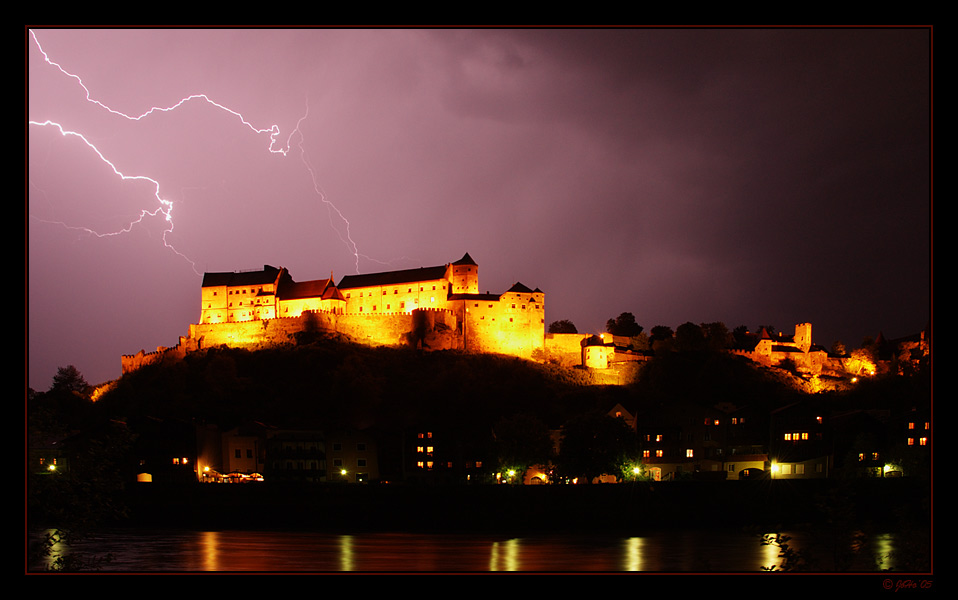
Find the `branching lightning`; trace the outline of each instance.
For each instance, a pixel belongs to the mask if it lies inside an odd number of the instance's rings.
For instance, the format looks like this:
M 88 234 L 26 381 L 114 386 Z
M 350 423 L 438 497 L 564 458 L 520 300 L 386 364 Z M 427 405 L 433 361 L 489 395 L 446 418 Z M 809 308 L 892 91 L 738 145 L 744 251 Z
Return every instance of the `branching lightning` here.
M 257 135 L 268 134 L 270 139 L 268 152 L 286 157 L 290 151 L 293 140 L 297 135 L 301 159 L 309 172 L 315 192 L 327 207 L 331 226 L 353 255 L 358 273 L 360 257 L 367 258 L 359 252 L 357 246 L 350 233 L 350 223 L 336 206 L 331 202 L 318 184 L 315 172 L 310 163 L 304 145 L 304 137 L 300 127 L 309 114 L 308 101 L 305 113 L 297 122 L 296 126 L 287 138 L 285 147 L 279 144 L 280 128 L 275 124 L 267 128 L 256 128 L 240 113 L 211 99 L 205 94 L 192 94 L 167 107 L 153 107 L 139 115 L 131 115 L 109 106 L 96 99 L 79 76 L 66 70 L 47 55 L 32 29 L 30 33 L 45 62 L 59 70 L 65 76 L 74 79 L 83 90 L 87 101 L 119 117 L 132 121 L 139 121 L 155 113 L 173 111 L 191 101 L 201 100 L 216 108 L 235 116 L 244 125 Z M 147 218 L 161 216 L 166 222 L 166 228 L 163 233 L 163 242 L 165 246 L 188 262 L 196 273 L 200 274 L 194 261 L 180 252 L 170 243 L 168 236 L 173 230 L 173 202 L 161 197 L 159 181 L 146 176 L 125 174 L 87 138 L 79 132 L 66 129 L 62 124 L 49 120 L 38 121 L 30 120 L 28 125 L 56 128 L 62 136 L 78 138 L 89 148 L 122 180 L 139 180 L 151 182 L 154 190 L 154 196 L 159 205 L 155 210 L 141 210 L 139 216 L 122 229 L 107 233 L 100 233 L 85 227 L 74 226 L 59 222 L 53 222 L 69 229 L 82 231 L 100 237 L 120 235 L 130 232 L 133 227 Z M 344 233 L 333 224 L 334 214 L 346 224 Z

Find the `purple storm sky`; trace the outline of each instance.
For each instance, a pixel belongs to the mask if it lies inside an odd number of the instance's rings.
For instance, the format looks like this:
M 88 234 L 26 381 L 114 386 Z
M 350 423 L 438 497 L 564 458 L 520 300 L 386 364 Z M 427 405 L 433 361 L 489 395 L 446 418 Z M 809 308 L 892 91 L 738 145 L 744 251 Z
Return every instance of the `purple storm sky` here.
M 480 291 L 503 292 L 517 281 L 546 292 L 546 322 L 569 318 L 582 332 L 603 330 L 606 320 L 628 310 L 643 327 L 721 321 L 729 327 L 771 325 L 789 334 L 797 322 L 811 321 L 815 342 L 830 347 L 837 339 L 857 348 L 865 335 L 905 336 L 922 330 L 931 317 L 931 30 L 926 28 L 826 29 L 652 29 L 335 30 L 323 29 L 38 29 L 25 32 L 29 122 L 54 122 L 85 137 L 65 136 L 53 125 L 27 124 L 28 386 L 46 391 L 58 366 L 75 364 L 91 384 L 120 376 L 120 355 L 172 345 L 199 319 L 201 273 L 285 266 L 296 281 L 444 264 L 469 252 L 480 266 Z M 129 227 L 143 212 L 160 209 L 154 181 L 172 219 L 160 213 Z M 152 107 L 169 107 L 196 93 L 203 97 L 136 119 Z M 272 153 L 268 128 L 279 130 Z

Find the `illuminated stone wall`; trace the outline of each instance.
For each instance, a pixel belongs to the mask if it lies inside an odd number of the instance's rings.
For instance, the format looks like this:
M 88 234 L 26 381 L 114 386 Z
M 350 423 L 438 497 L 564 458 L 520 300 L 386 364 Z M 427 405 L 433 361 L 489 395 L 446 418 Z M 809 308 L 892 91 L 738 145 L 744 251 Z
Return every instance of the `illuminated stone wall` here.
M 351 314 L 411 313 L 415 309 L 448 309 L 447 301 L 449 282 L 443 278 L 423 281 L 353 288 L 341 291 L 346 299 L 344 313 Z
M 537 292 L 526 293 L 518 292 L 506 292 L 497 299 L 468 299 L 461 301 L 464 344 L 466 351 L 507 354 L 530 359 L 535 351 L 544 349 L 544 294 Z
M 584 340 L 590 337 L 590 334 L 554 334 L 550 333 L 545 335 L 544 343 L 545 357 L 547 361 L 553 361 L 562 366 L 570 367 L 580 365 L 582 360 L 582 345 Z

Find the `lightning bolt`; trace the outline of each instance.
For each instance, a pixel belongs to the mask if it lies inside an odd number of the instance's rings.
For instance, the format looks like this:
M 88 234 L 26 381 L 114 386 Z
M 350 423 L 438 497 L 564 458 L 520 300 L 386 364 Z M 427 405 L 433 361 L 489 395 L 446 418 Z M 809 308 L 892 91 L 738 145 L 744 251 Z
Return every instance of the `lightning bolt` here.
M 191 101 L 202 101 L 234 116 L 256 135 L 269 134 L 268 152 L 286 157 L 291 150 L 293 141 L 298 135 L 298 147 L 301 159 L 310 175 L 315 193 L 326 206 L 330 221 L 330 225 L 354 257 L 357 274 L 360 272 L 359 257 L 369 258 L 361 254 L 351 235 L 349 222 L 343 214 L 330 200 L 319 184 L 313 167 L 310 162 L 304 146 L 305 137 L 300 127 L 309 115 L 308 100 L 305 114 L 298 120 L 296 126 L 287 138 L 284 147 L 278 143 L 280 129 L 276 123 L 266 128 L 256 128 L 240 113 L 213 100 L 205 94 L 194 94 L 183 98 L 174 104 L 164 107 L 155 106 L 139 115 L 131 115 L 109 106 L 95 98 L 80 76 L 67 70 L 57 62 L 53 61 L 42 47 L 34 31 L 30 30 L 31 37 L 46 63 L 57 69 L 68 78 L 74 79 L 84 92 L 86 100 L 116 116 L 132 121 L 139 121 L 156 113 L 173 111 Z M 31 126 L 52 127 L 58 130 L 62 136 L 79 138 L 88 147 L 122 180 L 137 180 L 148 181 L 153 185 L 155 198 L 160 206 L 154 210 L 141 210 L 139 217 L 120 230 L 108 233 L 99 233 L 89 228 L 68 225 L 61 222 L 44 221 L 57 224 L 72 230 L 78 230 L 100 237 L 114 236 L 128 233 L 136 225 L 145 219 L 162 215 L 168 225 L 163 234 L 164 245 L 191 265 L 194 272 L 200 275 L 193 260 L 177 250 L 166 237 L 173 231 L 173 202 L 160 197 L 160 182 L 146 176 L 124 174 L 88 139 L 79 132 L 65 129 L 63 125 L 50 120 L 40 121 L 29 120 Z M 334 222 L 334 214 L 345 224 L 344 230 L 337 228 Z
M 98 148 L 80 133 L 64 129 L 61 124 L 48 120 L 43 122 L 29 121 L 30 125 L 45 127 L 52 127 L 58 130 L 62 136 L 79 138 L 84 143 L 106 164 L 111 168 L 115 175 L 126 181 L 148 181 L 153 185 L 154 195 L 160 206 L 153 211 L 142 209 L 138 218 L 130 222 L 128 226 L 117 231 L 106 233 L 100 233 L 85 227 L 71 226 L 61 222 L 46 222 L 62 225 L 68 229 L 82 231 L 101 238 L 129 233 L 136 224 L 141 223 L 146 217 L 155 217 L 161 213 L 168 225 L 163 234 L 164 245 L 189 263 L 197 275 L 201 275 L 196 268 L 195 262 L 175 249 L 168 241 L 167 235 L 173 231 L 174 226 L 172 216 L 173 203 L 160 197 L 160 183 L 149 177 L 138 175 L 126 175 L 117 168 L 115 164 L 106 158 Z

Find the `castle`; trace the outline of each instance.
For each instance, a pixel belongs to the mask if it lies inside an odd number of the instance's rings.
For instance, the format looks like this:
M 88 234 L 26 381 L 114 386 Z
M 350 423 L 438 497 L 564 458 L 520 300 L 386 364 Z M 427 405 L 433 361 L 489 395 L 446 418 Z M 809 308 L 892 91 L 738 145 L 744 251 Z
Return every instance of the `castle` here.
M 433 267 L 344 276 L 337 285 L 332 278 L 296 283 L 285 268 L 266 265 L 261 271 L 206 273 L 202 281 L 200 322 L 190 325 L 189 335 L 181 338 L 177 347 L 122 357 L 124 373 L 168 356 L 225 344 L 231 347 L 255 347 L 290 342 L 299 331 L 315 330 L 344 335 L 356 342 L 377 345 L 420 347 L 426 349 L 455 349 L 473 352 L 505 354 L 528 359 L 543 348 L 545 338 L 544 293 L 518 282 L 502 294 L 479 293 L 478 265 L 467 252 L 459 261 Z
M 344 276 L 338 284 L 331 278 L 296 282 L 285 268 L 266 265 L 259 271 L 206 273 L 202 280 L 200 317 L 175 347 L 121 356 L 123 374 L 167 358 L 180 359 L 190 352 L 220 346 L 254 349 L 291 343 L 306 331 L 339 335 L 360 344 L 502 354 L 527 359 L 543 360 L 567 367 L 584 367 L 594 383 L 614 384 L 629 381 L 650 353 L 627 350 L 631 340 L 585 334 L 545 334 L 544 293 L 517 282 L 503 294 L 479 293 L 478 265 L 467 252 L 457 261 L 433 267 Z M 753 347 L 726 349 L 765 366 L 778 366 L 788 361 L 800 372 L 817 375 L 830 363 L 826 351 L 812 343 L 811 323 L 796 324 L 794 337 L 771 337 L 763 328 Z M 844 371 L 842 365 L 830 365 L 829 370 Z

